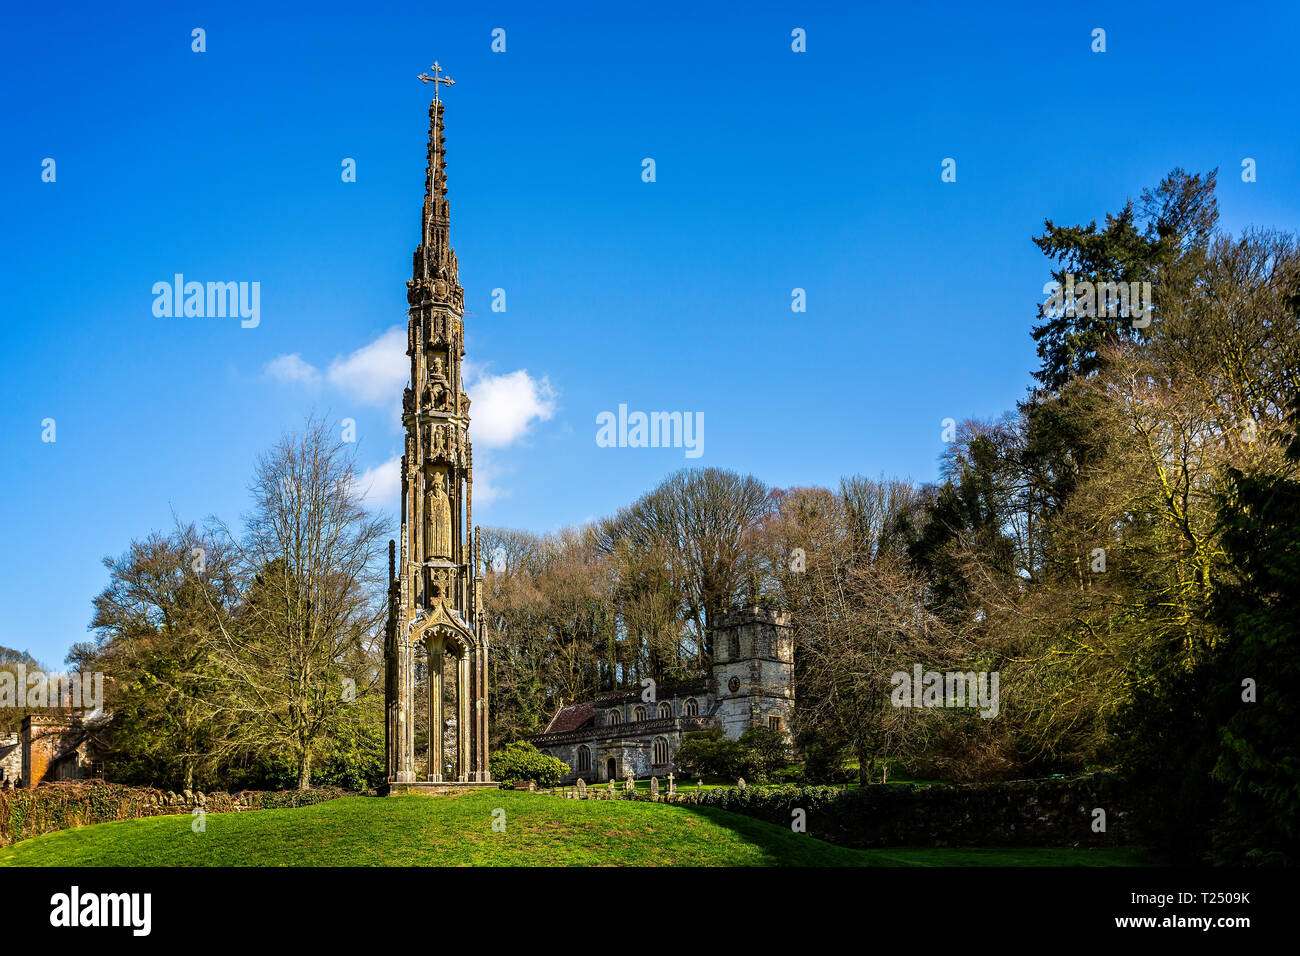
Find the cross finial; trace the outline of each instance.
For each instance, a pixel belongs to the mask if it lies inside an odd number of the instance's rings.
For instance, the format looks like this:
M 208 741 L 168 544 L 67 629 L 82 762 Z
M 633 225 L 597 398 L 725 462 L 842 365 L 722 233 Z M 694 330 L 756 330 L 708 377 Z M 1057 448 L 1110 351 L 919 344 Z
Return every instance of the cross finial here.
M 448 86 L 455 85 L 455 81 L 449 77 L 444 77 L 440 75 L 442 71 L 437 60 L 430 68 L 433 72 L 433 77 L 423 72 L 416 77 L 425 83 L 432 82 L 435 84 L 435 92 L 434 99 L 439 100 L 439 83 Z

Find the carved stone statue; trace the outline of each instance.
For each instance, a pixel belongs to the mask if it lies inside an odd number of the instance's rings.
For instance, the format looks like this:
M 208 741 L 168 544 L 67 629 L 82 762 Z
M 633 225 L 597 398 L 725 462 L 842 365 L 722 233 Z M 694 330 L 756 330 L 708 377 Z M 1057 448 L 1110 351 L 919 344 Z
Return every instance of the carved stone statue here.
M 444 487 L 441 474 L 436 474 L 427 495 L 426 510 L 426 546 L 430 557 L 451 558 L 451 512 L 450 501 Z
M 447 410 L 450 397 L 450 391 L 447 385 L 445 375 L 441 370 L 441 363 L 439 359 L 435 359 L 437 366 L 437 372 L 430 372 L 428 381 L 422 393 L 422 402 L 423 406 L 430 409 L 443 411 Z
M 431 603 L 448 603 L 450 598 L 450 578 L 446 568 L 435 569 L 431 575 L 432 588 Z

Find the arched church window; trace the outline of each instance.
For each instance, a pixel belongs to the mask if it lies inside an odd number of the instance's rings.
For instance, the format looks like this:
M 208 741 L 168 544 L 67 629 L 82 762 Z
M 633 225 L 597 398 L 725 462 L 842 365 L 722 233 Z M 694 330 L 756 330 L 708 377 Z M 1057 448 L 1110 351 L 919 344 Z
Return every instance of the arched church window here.
M 732 631 L 728 636 L 728 659 L 734 661 L 740 657 L 740 640 L 738 632 Z
M 672 707 L 670 703 L 665 701 L 658 704 L 658 711 L 657 716 L 660 718 L 672 718 Z
M 668 749 L 668 742 L 666 738 L 662 737 L 656 737 L 653 742 L 653 761 L 654 765 L 659 766 L 665 765 L 669 762 Z
M 617 710 L 610 710 L 608 717 L 608 725 L 617 725 L 621 723 L 621 713 Z
M 584 745 L 579 745 L 577 753 L 577 762 L 579 771 L 586 771 L 590 770 L 591 764 L 591 757 L 589 748 Z
M 646 707 L 639 705 L 634 709 L 633 720 L 639 722 L 646 720 Z
M 688 698 L 683 705 L 683 714 L 686 716 L 698 716 L 698 702 L 693 698 Z

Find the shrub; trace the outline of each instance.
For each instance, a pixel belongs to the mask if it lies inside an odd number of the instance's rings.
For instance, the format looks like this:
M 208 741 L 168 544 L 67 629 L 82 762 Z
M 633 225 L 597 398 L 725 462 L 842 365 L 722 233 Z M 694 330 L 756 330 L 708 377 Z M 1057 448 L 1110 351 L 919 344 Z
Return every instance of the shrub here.
M 569 766 L 559 759 L 541 753 L 530 743 L 518 741 L 490 755 L 490 771 L 494 780 L 509 785 L 524 781 L 535 780 L 539 787 L 555 787 L 570 771 Z
M 803 742 L 805 761 L 803 772 L 803 782 L 814 784 L 837 784 L 851 782 L 857 775 L 844 765 L 847 748 L 843 743 L 825 741 L 809 735 Z
M 739 762 L 736 743 L 725 738 L 720 727 L 712 727 L 707 730 L 688 733 L 677 751 L 675 762 L 684 773 L 699 778 L 733 778 L 733 771 Z
M 782 735 L 766 727 L 756 726 L 745 731 L 737 742 L 738 765 L 734 768 L 737 775 L 758 783 L 763 783 L 773 779 L 785 768 L 789 761 L 789 751 Z
M 684 771 L 692 776 L 731 779 L 745 777 L 749 782 L 762 783 L 772 779 L 786 767 L 789 759 L 788 749 L 781 735 L 765 727 L 754 727 L 746 730 L 736 742 L 725 738 L 720 727 L 688 734 L 677 752 L 676 763 Z
M 795 765 L 790 765 L 780 769 L 774 774 L 772 779 L 777 783 L 787 785 L 803 785 L 806 781 L 804 771 L 802 767 Z

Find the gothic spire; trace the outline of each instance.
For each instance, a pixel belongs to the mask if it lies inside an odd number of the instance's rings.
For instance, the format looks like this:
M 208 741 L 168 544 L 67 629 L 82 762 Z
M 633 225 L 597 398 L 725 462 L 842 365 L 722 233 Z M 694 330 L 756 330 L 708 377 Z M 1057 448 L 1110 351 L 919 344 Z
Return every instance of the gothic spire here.
M 449 203 L 447 199 L 447 184 L 443 114 L 444 102 L 436 98 L 430 103 L 425 195 L 422 216 L 421 244 L 416 251 L 413 264 L 413 284 L 426 292 L 442 278 L 451 290 L 459 289 L 457 260 L 449 239 Z

